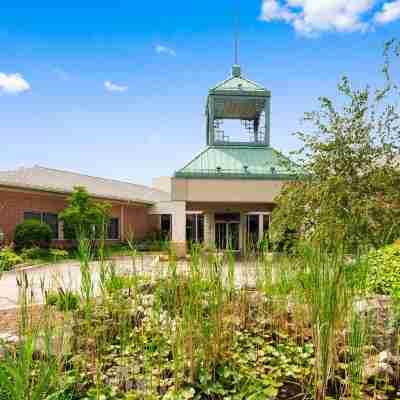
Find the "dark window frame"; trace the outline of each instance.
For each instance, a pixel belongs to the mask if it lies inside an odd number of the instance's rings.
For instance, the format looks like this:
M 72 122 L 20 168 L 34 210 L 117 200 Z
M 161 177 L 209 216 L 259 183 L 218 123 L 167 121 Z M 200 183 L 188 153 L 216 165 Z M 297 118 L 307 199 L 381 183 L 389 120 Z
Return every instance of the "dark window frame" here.
M 23 217 L 24 221 L 29 220 L 36 220 L 41 222 L 42 223 L 49 225 L 52 231 L 52 240 L 59 240 L 59 226 L 60 222 L 58 218 L 58 213 L 39 211 L 41 212 L 35 211 L 24 211 Z M 56 219 L 54 223 L 48 220 L 52 218 Z
M 160 214 L 160 230 L 161 234 L 165 239 L 170 240 L 172 239 L 172 214 Z
M 203 243 L 204 241 L 204 214 L 200 213 L 195 213 L 188 212 L 186 215 L 186 239 L 188 242 Z
M 107 229 L 107 240 L 120 240 L 120 229 L 119 218 L 117 217 L 111 217 L 108 224 Z

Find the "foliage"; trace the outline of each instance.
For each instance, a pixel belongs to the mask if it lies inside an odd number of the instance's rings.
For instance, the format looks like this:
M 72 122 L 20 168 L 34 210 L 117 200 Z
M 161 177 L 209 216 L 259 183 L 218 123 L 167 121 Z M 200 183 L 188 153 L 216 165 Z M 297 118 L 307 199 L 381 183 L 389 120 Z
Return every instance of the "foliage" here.
M 66 250 L 54 248 L 50 250 L 50 253 L 54 260 L 54 262 L 57 262 L 59 260 L 65 259 L 69 257 L 69 252 Z
M 25 261 L 30 260 L 36 260 L 45 259 L 49 257 L 49 251 L 48 249 L 44 249 L 37 246 L 32 246 L 34 247 L 27 248 L 23 248 L 20 253 L 21 256 Z
M 394 244 L 386 246 L 380 249 L 371 251 L 368 256 L 369 267 L 368 288 L 371 292 L 388 295 L 395 295 L 400 292 L 400 242 L 395 242 Z
M 104 233 L 110 217 L 111 204 L 107 203 L 102 203 L 94 201 L 84 187 L 75 187 L 74 191 L 69 198 L 69 206 L 59 215 L 59 219 L 65 222 L 65 229 L 73 234 L 73 238 L 79 239 L 80 237 L 91 238 L 104 236 Z
M 359 89 L 353 89 L 347 77 L 343 77 L 338 87 L 342 107 L 325 97 L 320 98 L 320 110 L 305 114 L 304 121 L 314 127 L 309 131 L 295 134 L 302 143 L 302 148 L 296 152 L 296 165 L 300 166 L 304 173 L 298 175 L 298 179 L 287 184 L 276 200 L 278 206 L 274 211 L 272 221 L 272 236 L 275 242 L 281 242 L 288 231 L 295 231 L 298 235 L 308 238 L 331 238 L 347 244 L 347 250 L 352 252 L 360 246 L 370 245 L 377 247 L 391 242 L 400 235 L 400 226 L 397 222 L 400 217 L 400 171 L 398 161 L 400 142 L 400 116 L 397 105 L 397 87 L 391 82 L 388 71 L 389 61 L 388 56 L 385 60 L 385 86 L 373 92 L 369 86 Z M 390 51 L 392 44 L 387 44 L 386 55 Z
M 58 292 L 52 291 L 46 293 L 46 304 L 48 305 L 57 306 L 58 311 L 67 311 L 78 310 L 80 302 L 80 298 L 78 294 L 73 292 L 72 290 L 60 288 L 59 287 Z
M 50 226 L 39 221 L 35 220 L 27 220 L 16 226 L 14 238 L 14 241 L 17 249 L 29 248 L 34 247 L 45 248 L 49 248 L 52 240 L 52 231 Z
M 353 304 L 353 299 L 365 291 L 367 264 L 361 260 L 354 260 L 352 265 L 346 265 L 343 246 L 336 244 L 336 247 L 323 242 L 313 246 L 303 242 L 299 248 L 301 249 L 300 270 L 298 278 L 301 284 L 301 289 L 298 293 L 300 296 L 299 301 L 303 300 L 309 312 L 313 338 L 316 354 L 314 373 L 315 373 L 315 399 L 324 399 L 328 389 L 328 384 L 337 363 L 336 355 L 337 339 L 345 328 L 352 314 Z M 362 346 L 355 346 L 356 338 L 362 338 L 361 334 L 354 336 L 355 330 L 350 330 L 350 340 L 353 340 L 353 359 L 357 355 L 362 354 Z M 353 323 L 353 327 L 358 329 L 359 325 Z M 354 386 L 358 384 L 357 380 Z
M 39 330 L 37 326 L 32 326 L 29 315 L 28 312 L 28 281 L 25 274 L 19 283 L 21 292 L 20 307 L 20 336 L 18 342 L 14 344 L 0 343 L 0 347 L 3 353 L 3 357 L 0 357 L 0 398 L 6 400 L 40 400 L 44 399 L 53 400 L 60 400 L 66 398 L 59 395 L 63 391 L 65 384 L 62 378 L 60 356 L 54 351 L 53 340 L 54 332 L 50 324 L 43 325 L 39 336 Z M 47 319 L 51 319 L 51 316 L 45 313 Z M 28 331 L 28 325 L 31 325 L 30 329 Z
M 93 270 L 89 268 L 92 247 L 88 240 L 80 240 L 80 256 L 82 279 L 80 296 L 68 288 L 47 292 L 40 332 L 49 330 L 49 343 L 53 340 L 63 347 L 59 357 L 36 357 L 33 365 L 23 354 L 23 349 L 17 349 L 14 360 L 21 354 L 21 361 L 35 379 L 28 383 L 21 379 L 25 386 L 33 389 L 44 376 L 38 360 L 45 366 L 53 360 L 58 365 L 56 382 L 64 382 L 61 387 L 55 384 L 48 399 L 168 399 L 219 400 L 307 398 L 362 398 L 367 393 L 388 393 L 394 377 L 384 376 L 386 385 L 378 384 L 368 392 L 363 377 L 365 360 L 372 343 L 381 341 L 376 335 L 373 314 L 359 313 L 353 305 L 364 292 L 366 256 L 348 261 L 343 252 L 343 246 L 337 245 L 336 253 L 326 251 L 329 246 L 302 245 L 295 256 L 262 257 L 251 261 L 238 275 L 234 257 L 220 257 L 214 253 L 203 254 L 200 246 L 194 248 L 187 271 L 182 272 L 173 256 L 167 269 L 152 269 L 152 274 L 139 274 L 132 259 L 132 268 L 125 264 L 120 269 L 114 260 L 100 259 L 98 290 L 93 286 Z M 21 338 L 31 338 L 29 318 L 23 325 Z M 255 274 L 247 283 L 245 273 Z M 28 285 L 30 281 L 22 279 L 19 285 Z M 0 360 L 0 369 L 8 364 Z
M 5 247 L 1 249 L 0 250 L 0 270 L 9 270 L 14 266 L 23 262 L 23 258 L 21 257 L 17 254 L 9 247 Z

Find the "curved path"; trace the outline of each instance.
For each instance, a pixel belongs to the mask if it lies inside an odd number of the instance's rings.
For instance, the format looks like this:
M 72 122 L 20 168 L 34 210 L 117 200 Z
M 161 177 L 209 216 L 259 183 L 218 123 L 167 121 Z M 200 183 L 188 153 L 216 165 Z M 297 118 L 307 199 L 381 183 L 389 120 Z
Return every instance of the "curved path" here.
M 33 297 L 33 302 L 40 303 L 43 301 L 43 289 L 63 287 L 75 290 L 79 290 L 81 281 L 81 276 L 79 262 L 75 261 L 66 261 L 61 263 L 38 266 L 27 267 L 12 271 L 4 272 L 0 280 L 0 310 L 10 309 L 18 306 L 19 288 L 17 283 L 17 279 L 22 279 L 23 275 L 26 274 Z M 133 271 L 133 267 L 139 272 L 150 274 L 154 271 L 158 260 L 158 256 L 147 255 L 136 259 L 135 266 L 131 257 L 123 257 L 113 260 L 119 271 Z M 92 262 L 90 266 L 92 274 L 92 281 L 95 288 L 97 287 L 99 266 L 99 262 Z

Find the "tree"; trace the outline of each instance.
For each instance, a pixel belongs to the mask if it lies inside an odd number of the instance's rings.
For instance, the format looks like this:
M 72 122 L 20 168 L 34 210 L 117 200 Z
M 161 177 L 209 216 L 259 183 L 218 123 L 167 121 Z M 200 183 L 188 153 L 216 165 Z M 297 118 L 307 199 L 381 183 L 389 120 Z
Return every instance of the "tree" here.
M 103 232 L 108 223 L 110 216 L 111 205 L 108 203 L 95 202 L 84 187 L 75 187 L 74 191 L 68 199 L 69 205 L 59 216 L 60 220 L 64 221 L 65 231 L 72 231 L 74 238 L 78 238 L 82 237 L 87 238 L 93 238 L 100 235 L 99 233 Z
M 384 88 L 373 91 L 369 86 L 354 90 L 347 77 L 343 77 L 338 87 L 339 93 L 343 99 L 343 105 L 339 106 L 326 97 L 320 98 L 320 110 L 305 114 L 304 121 L 311 124 L 313 130 L 294 134 L 301 140 L 303 147 L 295 153 L 296 163 L 301 166 L 302 173 L 298 175 L 296 180 L 285 185 L 280 195 L 276 200 L 277 206 L 273 213 L 271 235 L 274 242 L 282 242 L 288 232 L 296 232 L 298 237 L 306 237 L 320 240 L 339 241 L 346 243 L 347 250 L 354 251 L 361 245 L 377 247 L 394 240 L 400 236 L 400 116 L 398 108 L 399 89 L 390 78 L 389 69 L 392 51 L 399 57 L 400 45 L 392 41 L 385 46 L 385 61 L 383 70 L 385 81 Z

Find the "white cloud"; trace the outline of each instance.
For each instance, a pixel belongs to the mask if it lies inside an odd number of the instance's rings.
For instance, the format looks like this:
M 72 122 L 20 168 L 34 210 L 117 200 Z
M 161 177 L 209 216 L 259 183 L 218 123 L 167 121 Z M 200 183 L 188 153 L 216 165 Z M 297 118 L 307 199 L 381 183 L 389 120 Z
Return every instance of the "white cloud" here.
M 282 21 L 292 25 L 296 31 L 300 34 L 311 36 L 324 31 L 349 32 L 360 31 L 362 32 L 373 28 L 374 22 L 386 23 L 394 20 L 400 18 L 400 0 L 396 0 L 391 2 L 384 0 L 263 0 L 260 19 L 266 21 Z M 377 13 L 377 7 L 382 4 L 382 11 Z
M 164 53 L 172 56 L 176 56 L 176 52 L 173 49 L 163 45 L 159 44 L 158 43 L 155 47 L 156 52 L 159 54 L 160 54 Z
M 124 92 L 128 90 L 128 86 L 118 85 L 109 81 L 105 81 L 104 84 L 104 88 L 109 91 L 112 92 Z
M 388 2 L 383 5 L 381 11 L 377 12 L 374 17 L 374 20 L 378 23 L 383 24 L 392 22 L 398 19 L 400 19 L 400 0 L 389 2 Z
M 0 93 L 3 92 L 9 94 L 17 94 L 31 89 L 30 85 L 19 73 L 11 74 L 0 73 Z

